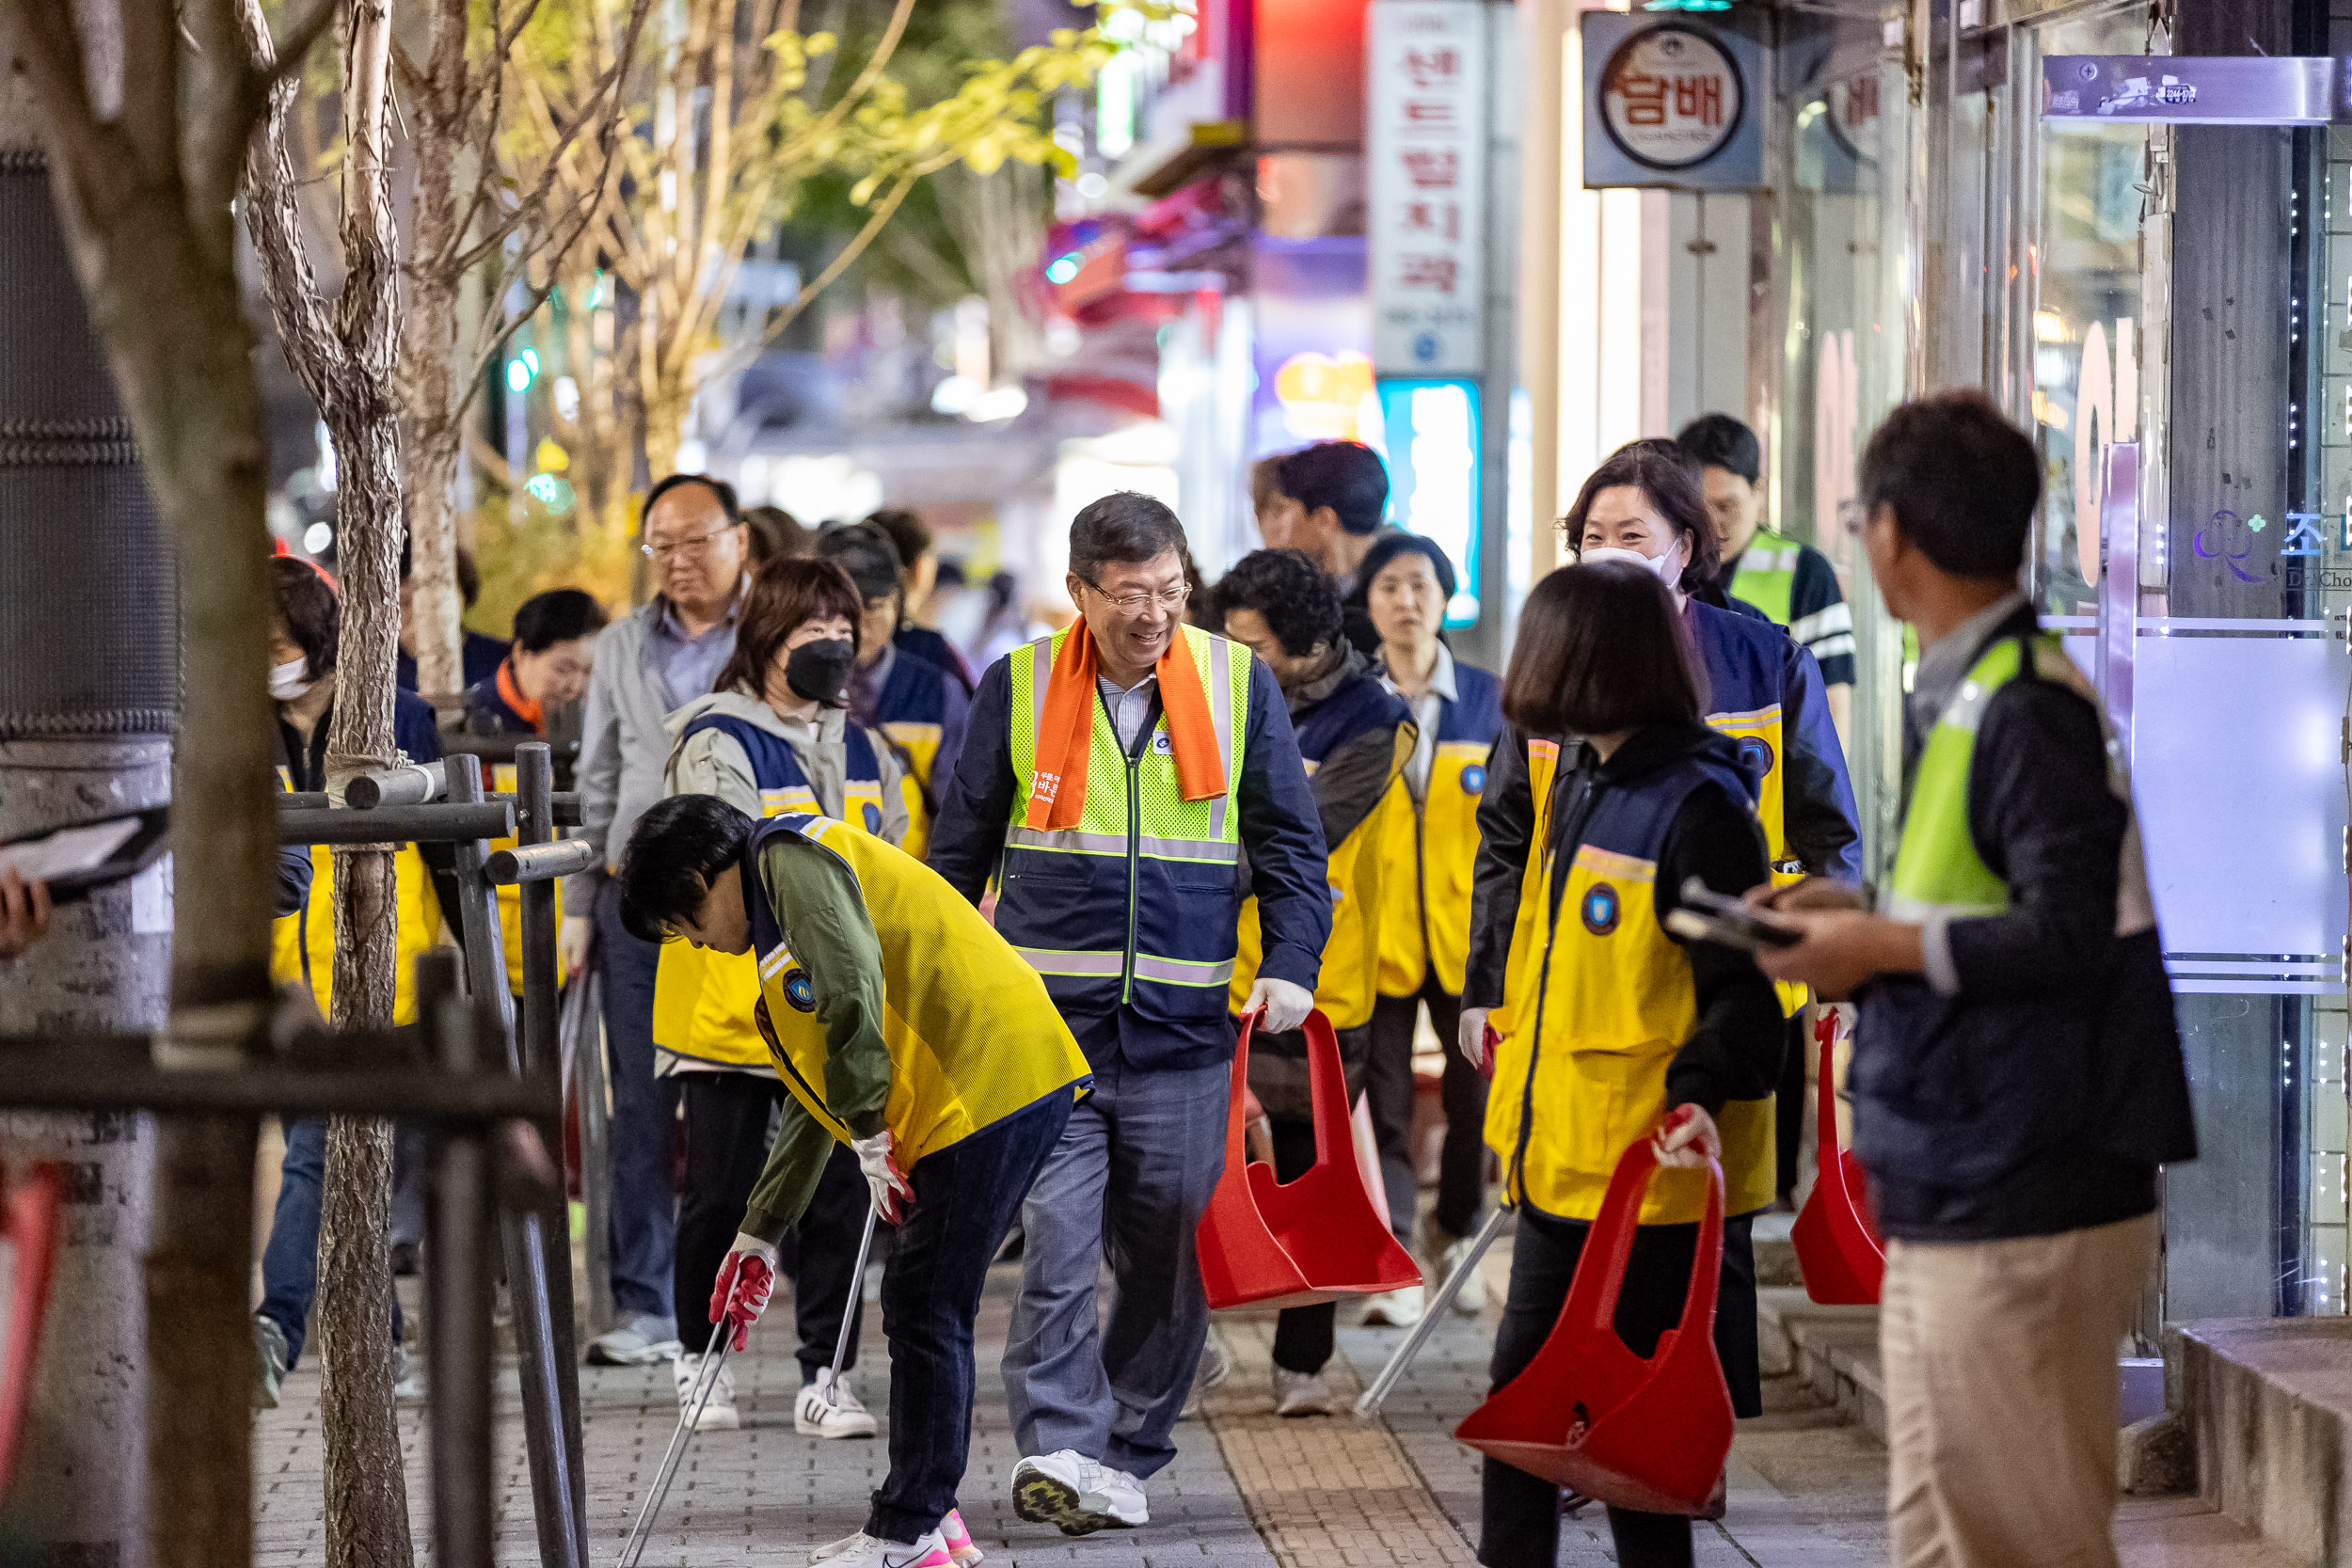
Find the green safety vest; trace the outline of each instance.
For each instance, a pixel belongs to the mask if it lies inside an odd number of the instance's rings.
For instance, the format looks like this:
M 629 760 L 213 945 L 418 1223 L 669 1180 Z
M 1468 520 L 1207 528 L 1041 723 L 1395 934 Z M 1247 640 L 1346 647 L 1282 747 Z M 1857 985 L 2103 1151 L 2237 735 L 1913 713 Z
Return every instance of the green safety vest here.
M 1226 794 L 1196 802 L 1184 800 L 1164 711 L 1136 759 L 1126 758 L 1104 702 L 1094 702 L 1084 808 L 1075 830 L 1033 830 L 1025 823 L 1035 775 L 1036 742 L 1054 661 L 1064 637 L 1088 634 L 1080 624 L 1009 655 L 1009 760 L 1019 782 L 1005 836 L 996 929 L 1042 977 L 1057 1003 L 1131 1003 L 1153 1017 L 1186 1019 L 1222 1014 L 1237 946 L 1238 789 L 1244 765 L 1251 658 L 1241 645 L 1189 626 L 1180 628 L 1209 701 L 1228 784 Z
M 2107 728 L 2106 711 L 2095 690 L 2055 637 L 2039 632 L 2030 640 L 2005 636 L 1985 650 L 1936 721 L 1915 768 L 1892 875 L 1882 895 L 1883 913 L 1916 922 L 1933 915 L 1959 918 L 1997 915 L 2010 908 L 2007 884 L 1979 855 L 1969 828 L 1968 786 L 1978 729 L 1994 694 L 2023 673 L 2021 651 L 2030 644 L 2038 678 L 2062 683 L 2098 706 L 2103 729 Z M 2132 935 L 2154 924 L 2136 819 L 2126 829 L 2119 886 L 2119 935 Z M 2109 733 L 2110 784 L 2129 807 L 2129 787 L 2120 746 Z
M 1781 535 L 1759 530 L 1743 551 L 1730 591 L 1732 595 L 1760 610 L 1774 623 L 1787 627 L 1792 620 L 1793 588 L 1803 546 Z

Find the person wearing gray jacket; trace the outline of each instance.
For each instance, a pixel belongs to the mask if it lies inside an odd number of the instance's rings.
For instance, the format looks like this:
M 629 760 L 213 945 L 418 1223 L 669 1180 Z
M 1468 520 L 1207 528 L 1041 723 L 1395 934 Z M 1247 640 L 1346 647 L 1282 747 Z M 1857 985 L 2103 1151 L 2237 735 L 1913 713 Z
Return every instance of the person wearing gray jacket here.
M 671 712 L 711 690 L 734 649 L 748 546 L 733 488 L 701 474 L 673 474 L 653 487 L 644 505 L 643 545 L 658 592 L 644 608 L 610 625 L 597 638 L 577 774 L 584 836 L 600 849 L 603 863 L 569 880 L 564 894 L 567 915 L 560 940 L 570 971 L 583 974 L 593 947 L 601 977 L 612 1100 L 610 1251 L 616 1325 L 587 1347 L 590 1362 L 632 1366 L 670 1359 L 679 1351 L 672 1296 L 675 1230 L 672 1131 L 678 1108 L 675 1087 L 654 1077 L 652 1024 L 658 948 L 627 933 L 619 919 L 617 885 L 609 879 L 641 814 L 661 798 L 672 739 L 666 724 Z
M 844 570 L 833 562 L 789 557 L 764 567 L 744 600 L 735 654 L 713 693 L 691 702 L 671 717 L 667 793 L 711 795 L 755 819 L 786 813 L 815 813 L 850 823 L 894 845 L 902 844 L 910 820 L 899 762 L 885 737 L 848 718 L 846 689 L 859 646 L 863 598 Z M 674 1370 L 681 1409 L 689 1407 L 715 1331 L 703 1311 L 767 1160 L 770 1125 L 787 1097 L 758 1019 L 759 968 L 752 956 L 718 954 L 677 942 L 661 948 L 654 1020 L 657 1076 L 676 1086 L 684 1107 L 686 1155 L 676 1235 L 675 1286 L 681 1352 Z M 878 1425 L 846 1380 L 857 1348 L 853 1325 L 846 1365 L 832 1367 L 844 1316 L 853 1310 L 856 1257 L 869 1193 L 854 1151 L 835 1145 L 813 1198 L 780 1252 L 777 1267 L 793 1280 L 803 1387 L 794 1415 L 799 1433 L 826 1438 L 872 1437 Z M 697 1426 L 731 1430 L 739 1424 L 731 1369 L 719 1367 Z

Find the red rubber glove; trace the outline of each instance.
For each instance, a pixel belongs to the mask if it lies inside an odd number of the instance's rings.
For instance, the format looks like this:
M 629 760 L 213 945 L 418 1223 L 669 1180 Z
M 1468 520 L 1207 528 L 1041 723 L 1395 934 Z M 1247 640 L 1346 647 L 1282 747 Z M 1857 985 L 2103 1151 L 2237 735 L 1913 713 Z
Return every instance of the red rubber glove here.
M 744 1350 L 750 1327 L 764 1313 L 774 1281 L 775 1248 L 758 1239 L 739 1232 L 735 1243 L 719 1269 L 709 1305 L 709 1322 L 733 1326 L 732 1350 Z

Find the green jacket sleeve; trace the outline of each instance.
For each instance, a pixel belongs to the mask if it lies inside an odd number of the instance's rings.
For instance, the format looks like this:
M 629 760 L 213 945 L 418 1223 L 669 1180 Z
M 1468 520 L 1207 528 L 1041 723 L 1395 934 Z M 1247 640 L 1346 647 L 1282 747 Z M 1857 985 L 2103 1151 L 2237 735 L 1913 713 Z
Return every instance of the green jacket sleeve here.
M 763 887 L 789 951 L 808 975 L 818 1019 L 826 1035 L 828 1060 L 822 1093 L 828 1110 L 858 1138 L 882 1130 L 893 1069 L 882 1031 L 885 987 L 879 941 L 852 874 L 831 851 L 811 843 L 782 837 L 768 846 L 758 865 Z M 747 1207 L 743 1230 L 771 1242 L 797 1222 L 813 1196 L 834 1140 L 831 1130 L 795 1099 L 787 1099 L 782 1126 Z

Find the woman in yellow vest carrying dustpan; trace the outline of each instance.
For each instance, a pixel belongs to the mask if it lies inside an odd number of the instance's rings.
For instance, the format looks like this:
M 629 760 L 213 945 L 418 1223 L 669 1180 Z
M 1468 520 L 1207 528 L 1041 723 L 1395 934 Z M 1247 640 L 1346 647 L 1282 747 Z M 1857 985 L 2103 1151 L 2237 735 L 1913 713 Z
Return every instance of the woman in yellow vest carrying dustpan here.
M 767 1304 L 777 1239 L 804 1212 L 836 1143 L 854 1148 L 877 1210 L 899 1227 L 881 1291 L 891 1360 L 890 1466 L 863 1530 L 833 1556 L 846 1568 L 944 1568 L 950 1560 L 940 1532 L 967 1460 L 975 1381 L 973 1328 L 988 1267 L 1089 1079 L 1086 1061 L 1038 976 L 940 876 L 878 838 L 825 817 L 787 814 L 759 822 L 711 796 L 675 796 L 642 819 L 621 871 L 623 923 L 646 941 L 676 936 L 717 953 L 758 955 L 762 1015 L 773 1024 L 775 1062 L 791 1099 L 713 1292 L 710 1316 L 748 1326 Z
M 1519 1375 L 1552 1331 L 1613 1167 L 1628 1146 L 1656 1132 L 1667 1165 L 1699 1166 L 1708 1153 L 1721 1160 L 1728 1195 L 1714 1339 L 1739 1415 L 1760 1413 L 1751 1216 L 1773 1199 L 1772 1094 L 1785 1036 L 1773 989 L 1745 953 L 1670 936 L 1664 924 L 1687 878 L 1731 895 L 1768 880 L 1770 865 L 1737 742 L 1704 724 L 1698 687 L 1666 589 L 1646 570 L 1615 562 L 1561 568 L 1538 584 L 1527 601 L 1502 701 L 1510 726 L 1496 746 L 1497 782 L 1519 829 L 1489 838 L 1483 853 L 1473 937 L 1509 931 L 1510 958 L 1487 1107 L 1486 1140 L 1504 1161 L 1506 1195 L 1519 1209 L 1508 1295 L 1489 1372 L 1497 1388 Z M 1708 1183 L 1701 1168 L 1668 1168 L 1648 1188 L 1613 1322 L 1629 1349 L 1645 1357 L 1680 1317 Z M 1489 1458 L 1484 1467 L 1481 1562 L 1488 1568 L 1550 1568 L 1557 1559 L 1557 1486 Z M 1688 1519 L 1610 1508 L 1610 1528 L 1624 1568 L 1683 1568 L 1693 1560 Z M 1520 877 L 1501 895 L 1486 874 L 1485 856 L 1518 857 Z
M 711 693 L 684 705 L 667 722 L 675 742 L 665 779 L 669 795 L 713 795 L 755 819 L 788 813 L 822 815 L 897 845 L 908 827 L 896 766 L 886 742 L 846 718 L 841 696 L 857 646 L 860 600 L 843 571 L 830 562 L 788 557 L 763 568 L 744 599 L 733 657 Z M 660 952 L 654 1014 L 657 1074 L 678 1084 L 688 1139 L 673 1272 L 682 1354 L 673 1368 L 682 1407 L 691 1398 L 711 1332 L 693 1307 L 707 1296 L 761 1165 L 771 1117 L 787 1094 L 754 1016 L 760 990 L 755 959 L 680 944 Z M 831 1163 L 786 1256 L 785 1271 L 794 1278 L 803 1386 L 794 1423 L 801 1434 L 829 1438 L 871 1437 L 877 1423 L 846 1381 L 857 1349 L 853 1324 L 847 1364 L 832 1370 L 843 1315 L 856 1312 L 852 1274 L 867 1205 L 854 1161 L 843 1150 Z M 722 1366 L 697 1426 L 729 1431 L 739 1425 L 731 1370 Z

